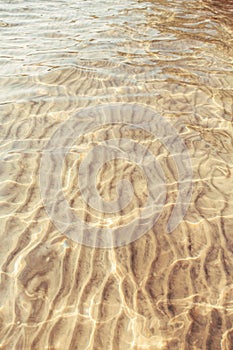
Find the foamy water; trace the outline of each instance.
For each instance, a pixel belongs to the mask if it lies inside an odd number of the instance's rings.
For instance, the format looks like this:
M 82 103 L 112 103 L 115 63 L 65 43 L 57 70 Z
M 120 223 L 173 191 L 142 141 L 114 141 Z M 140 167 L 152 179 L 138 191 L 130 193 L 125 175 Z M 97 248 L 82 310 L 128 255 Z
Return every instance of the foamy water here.
M 0 349 L 7 350 L 144 350 L 216 350 L 233 348 L 233 257 L 233 190 L 233 110 L 232 105 L 233 70 L 232 29 L 233 1 L 162 0 L 148 1 L 75 1 L 55 0 L 50 2 L 18 1 L 5 1 L 0 8 L 0 82 L 0 195 L 1 235 L 0 258 L 1 272 L 0 295 Z M 130 159 L 110 159 L 106 164 L 107 154 L 103 151 L 93 155 L 82 174 L 83 192 L 79 186 L 79 166 L 93 148 L 116 139 L 137 141 L 159 163 L 164 175 L 165 187 L 159 187 L 136 163 L 130 143 L 123 143 Z M 81 226 L 72 226 L 69 231 L 61 230 L 59 224 L 77 217 L 93 228 L 112 230 L 121 227 L 121 245 L 106 249 L 81 244 L 77 236 L 85 233 Z M 130 224 L 138 218 L 149 197 L 148 182 L 154 185 L 160 203 L 158 220 L 150 227 L 144 221 L 129 230 Z M 178 134 L 190 157 L 191 172 L 178 156 L 181 148 L 167 149 L 163 132 L 170 129 Z M 96 177 L 97 190 L 104 202 L 96 209 L 83 199 L 92 199 L 90 176 L 97 161 L 102 165 Z M 100 125 L 94 123 L 95 112 L 82 119 L 91 129 L 76 140 L 75 131 L 87 109 L 100 110 L 104 108 Z M 41 163 L 46 148 L 53 135 L 61 136 L 56 149 L 41 171 Z M 176 218 L 180 215 L 180 221 L 171 233 L 166 232 L 168 224 L 181 192 L 185 194 L 181 199 Z M 154 118 L 145 119 L 143 129 L 135 126 L 139 110 L 137 106 L 150 110 Z M 71 216 L 65 216 L 64 206 L 55 203 L 60 198 L 54 184 L 58 179 Z M 128 203 L 128 192 L 117 187 L 122 178 L 131 184 L 132 195 Z M 60 146 L 67 151 L 60 174 L 58 168 Z M 104 210 L 106 202 L 114 204 L 118 212 Z M 171 126 L 167 129 L 159 128 L 159 117 Z M 143 234 L 135 240 L 134 233 L 143 226 Z M 63 142 L 71 131 L 73 143 Z M 154 138 L 152 130 L 155 125 L 158 138 Z M 71 120 L 70 129 L 62 127 Z M 192 177 L 192 188 L 186 186 Z M 186 183 L 185 192 L 179 190 Z M 119 153 L 119 144 L 113 149 Z M 127 206 L 122 204 L 125 195 Z M 159 172 L 158 183 L 163 176 Z

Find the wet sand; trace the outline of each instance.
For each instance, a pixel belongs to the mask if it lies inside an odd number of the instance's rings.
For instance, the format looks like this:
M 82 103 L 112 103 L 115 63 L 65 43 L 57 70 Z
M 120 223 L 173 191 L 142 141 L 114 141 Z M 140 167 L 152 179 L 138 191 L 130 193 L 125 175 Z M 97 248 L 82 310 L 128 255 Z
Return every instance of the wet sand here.
M 230 1 L 221 4 L 214 1 L 169 1 L 83 2 L 53 0 L 47 3 L 8 1 L 1 10 L 1 100 L 0 161 L 1 235 L 0 258 L 1 272 L 0 295 L 0 350 L 129 350 L 231 350 L 233 346 L 233 190 L 233 114 L 232 93 L 233 79 L 232 18 L 233 6 Z M 150 135 L 116 125 L 98 129 L 80 138 L 68 154 L 63 168 L 62 183 L 65 197 L 73 211 L 87 222 L 109 227 L 130 222 L 144 203 L 147 195 L 146 178 L 137 166 L 121 160 L 112 161 L 100 170 L 97 188 L 106 201 L 116 199 L 116 183 L 124 177 L 130 181 L 135 191 L 131 205 L 119 214 L 99 213 L 82 202 L 77 180 L 80 161 L 92 147 L 101 141 L 116 137 L 136 139 L 147 146 L 159 160 L 167 179 L 167 193 L 166 202 L 157 224 L 139 239 L 125 246 L 109 249 L 96 249 L 76 243 L 61 233 L 47 214 L 41 199 L 39 177 L 40 163 L 44 147 L 52 135 L 63 122 L 85 107 L 116 103 L 137 103 L 156 111 L 174 126 L 188 149 L 193 167 L 193 186 L 191 202 L 183 220 L 171 234 L 166 233 L 166 226 L 177 196 L 177 173 L 174 161 L 158 140 L 153 140 Z M 75 147 L 84 147 L 81 158 L 77 158 Z

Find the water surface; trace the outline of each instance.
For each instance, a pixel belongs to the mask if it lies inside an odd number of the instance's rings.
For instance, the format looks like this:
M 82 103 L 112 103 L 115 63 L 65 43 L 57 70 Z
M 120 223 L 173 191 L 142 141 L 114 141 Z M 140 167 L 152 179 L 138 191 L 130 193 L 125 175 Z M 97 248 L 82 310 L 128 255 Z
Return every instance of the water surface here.
M 233 1 L 198 0 L 111 1 L 57 0 L 36 2 L 30 1 L 0 1 L 0 86 L 0 160 L 1 236 L 0 259 L 1 268 L 0 303 L 0 348 L 6 350 L 69 350 L 129 350 L 181 350 L 220 349 L 229 350 L 233 348 L 232 312 L 233 284 L 233 241 L 232 237 L 233 219 L 233 110 L 232 105 L 233 70 L 232 29 Z M 39 173 L 42 152 L 49 139 L 61 124 L 78 111 L 88 107 L 112 103 L 137 103 L 156 111 L 174 126 L 188 148 L 193 167 L 193 192 L 189 208 L 183 221 L 171 234 L 167 234 L 166 225 L 177 196 L 177 174 L 174 162 L 157 140 L 153 142 L 150 135 L 118 126 L 100 128 L 80 139 L 69 153 L 65 161 L 62 182 L 66 198 L 74 212 L 88 222 L 110 227 L 130 222 L 146 198 L 146 179 L 137 166 L 123 161 L 110 162 L 100 171 L 98 189 L 105 200 L 116 200 L 116 184 L 123 176 L 132 182 L 135 193 L 132 203 L 120 216 L 97 213 L 82 202 L 77 184 L 79 159 L 74 147 L 83 147 L 83 157 L 91 147 L 101 141 L 116 137 L 132 137 L 149 146 L 160 161 L 167 179 L 167 199 L 159 220 L 142 238 L 124 247 L 113 249 L 95 249 L 78 244 L 60 233 L 47 214 L 40 196 Z

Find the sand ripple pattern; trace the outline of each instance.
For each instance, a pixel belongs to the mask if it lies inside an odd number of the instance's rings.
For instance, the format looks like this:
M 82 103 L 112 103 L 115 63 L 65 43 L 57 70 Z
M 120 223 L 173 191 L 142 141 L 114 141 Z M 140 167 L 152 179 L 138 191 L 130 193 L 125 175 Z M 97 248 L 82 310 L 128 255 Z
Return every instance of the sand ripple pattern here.
M 190 203 L 192 191 L 192 166 L 188 152 L 175 129 L 164 119 L 159 115 L 151 110 L 135 104 L 108 104 L 85 109 L 66 121 L 52 136 L 43 152 L 40 168 L 40 187 L 43 201 L 48 214 L 54 222 L 57 228 L 78 243 L 97 248 L 113 248 L 128 244 L 138 239 L 152 228 L 158 219 L 166 198 L 166 180 L 162 169 L 154 154 L 139 143 L 123 137 L 108 140 L 95 145 L 78 166 L 78 183 L 80 194 L 87 205 L 103 214 L 108 213 L 120 212 L 120 216 L 132 200 L 133 193 L 132 184 L 134 180 L 133 174 L 129 180 L 124 179 L 118 182 L 116 188 L 118 196 L 116 200 L 106 201 L 102 199 L 96 186 L 98 175 L 102 168 L 112 161 L 124 160 L 126 162 L 132 162 L 141 168 L 146 177 L 148 194 L 146 204 L 139 212 L 139 216 L 132 222 L 124 226 L 118 224 L 116 228 L 104 227 L 95 227 L 81 220 L 68 206 L 62 190 L 62 177 L 63 163 L 75 140 L 96 128 L 113 127 L 117 125 L 125 124 L 129 127 L 152 134 L 152 138 L 159 139 L 167 149 L 176 164 L 178 176 L 177 182 L 178 186 L 178 195 L 172 212 L 167 224 L 167 233 L 172 232 L 182 220 Z M 77 156 L 81 155 L 83 151 L 76 148 Z M 117 174 L 112 174 L 115 179 Z M 99 180 L 103 180 L 100 175 Z
M 10 0 L 1 4 L 0 33 L 1 84 L 0 95 L 0 197 L 1 235 L 0 258 L 0 349 L 7 350 L 129 350 L 231 350 L 233 346 L 233 241 L 232 237 L 233 217 L 233 102 L 232 1 L 198 0 L 173 0 L 138 1 L 134 0 L 116 1 L 53 0 L 48 2 Z M 136 216 L 148 199 L 146 178 L 140 168 L 122 159 L 109 161 L 98 173 L 97 190 L 105 202 L 113 201 L 117 199 L 116 185 L 123 179 L 130 180 L 133 190 L 133 200 L 122 210 L 122 216 L 111 213 L 100 214 L 82 201 L 77 183 L 79 165 L 94 145 L 116 138 L 137 140 L 156 156 L 164 173 L 167 186 L 166 200 L 159 218 L 153 227 L 139 239 L 125 246 L 108 249 L 97 249 L 78 244 L 60 233 L 47 214 L 41 198 L 39 175 L 43 151 L 51 137 L 61 125 L 78 112 L 98 105 L 119 104 L 138 104 L 150 108 L 168 121 L 176 130 L 189 152 L 193 171 L 193 189 L 190 205 L 183 220 L 172 233 L 168 234 L 166 228 L 178 195 L 178 177 L 176 164 L 166 148 L 148 132 L 119 125 L 106 125 L 80 137 L 67 154 L 62 169 L 62 188 L 69 207 L 85 221 L 110 227 L 129 224 Z

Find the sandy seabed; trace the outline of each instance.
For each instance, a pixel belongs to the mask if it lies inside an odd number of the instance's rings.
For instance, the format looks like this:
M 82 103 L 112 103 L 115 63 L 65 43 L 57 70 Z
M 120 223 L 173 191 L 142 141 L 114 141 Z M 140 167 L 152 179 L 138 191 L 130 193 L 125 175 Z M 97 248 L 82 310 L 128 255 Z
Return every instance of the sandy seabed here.
M 0 350 L 193 350 L 233 350 L 233 125 L 232 92 L 233 82 L 232 19 L 233 5 L 230 1 L 220 4 L 214 1 L 174 1 L 172 7 L 167 0 L 114 2 L 64 1 L 55 0 L 47 3 L 8 1 L 2 10 L 1 35 L 1 68 L 0 193 L 1 198 L 0 251 L 1 278 L 0 289 Z M 147 196 L 147 181 L 140 168 L 132 163 L 121 160 L 110 161 L 102 168 L 97 179 L 97 189 L 106 202 L 117 198 L 116 185 L 122 177 L 130 181 L 134 190 L 134 196 L 129 206 L 117 214 L 99 213 L 82 201 L 77 181 L 79 165 L 89 149 L 101 141 L 116 137 L 133 139 L 147 146 L 161 164 L 167 181 L 166 201 L 160 217 L 154 226 L 139 239 L 125 246 L 108 249 L 97 249 L 78 244 L 61 233 L 47 214 L 41 199 L 39 176 L 41 156 L 46 143 L 61 124 L 80 110 L 94 105 L 117 103 L 136 103 L 157 111 L 176 129 L 189 151 L 193 169 L 193 183 L 192 196 L 188 210 L 183 220 L 171 234 L 165 230 L 178 194 L 176 166 L 173 159 L 159 140 L 154 140 L 148 133 L 118 125 L 99 128 L 79 138 L 67 155 L 62 171 L 62 183 L 64 194 L 71 208 L 83 220 L 94 225 L 113 227 L 126 224 L 136 217 Z M 77 150 L 81 146 L 84 150 L 77 158 Z

